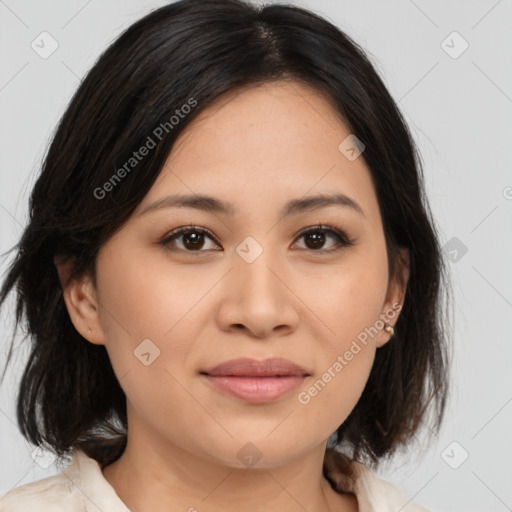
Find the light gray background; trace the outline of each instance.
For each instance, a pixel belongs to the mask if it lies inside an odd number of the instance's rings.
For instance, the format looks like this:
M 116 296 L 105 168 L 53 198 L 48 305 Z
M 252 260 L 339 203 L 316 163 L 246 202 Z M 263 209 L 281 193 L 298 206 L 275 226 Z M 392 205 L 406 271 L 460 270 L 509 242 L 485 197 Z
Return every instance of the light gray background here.
M 512 0 L 452 1 L 303 0 L 294 2 L 324 15 L 360 43 L 367 51 L 406 118 L 422 152 L 428 193 L 444 244 L 456 237 L 469 251 L 450 264 L 455 295 L 454 360 L 452 395 L 443 432 L 421 459 L 417 448 L 379 473 L 413 499 L 435 511 L 512 511 L 512 444 L 510 436 L 512 422 L 511 349 L 512 273 L 510 264 L 512 251 L 512 172 L 510 151 L 512 102 Z M 4 252 L 17 242 L 27 218 L 28 196 L 54 127 L 83 76 L 104 48 L 126 27 L 149 11 L 168 2 L 152 0 L 56 0 L 41 2 L 34 0 L 0 0 L 0 29 L 2 64 L 0 70 L 0 165 L 0 252 Z M 16 350 L 15 363 L 0 390 L 0 492 L 56 473 L 54 464 L 45 470 L 30 455 L 34 449 L 17 430 L 14 398 L 18 379 L 27 354 L 23 347 Z M 60 46 L 48 59 L 42 59 L 30 46 L 43 30 L 49 32 Z M 3 367 L 13 312 L 12 299 L 2 315 L 0 361 Z M 470 46 L 455 59 L 444 50 L 459 53 L 462 41 L 449 35 L 456 30 Z M 0 272 L 4 273 L 10 258 L 1 258 Z M 466 452 L 470 456 L 461 464 Z

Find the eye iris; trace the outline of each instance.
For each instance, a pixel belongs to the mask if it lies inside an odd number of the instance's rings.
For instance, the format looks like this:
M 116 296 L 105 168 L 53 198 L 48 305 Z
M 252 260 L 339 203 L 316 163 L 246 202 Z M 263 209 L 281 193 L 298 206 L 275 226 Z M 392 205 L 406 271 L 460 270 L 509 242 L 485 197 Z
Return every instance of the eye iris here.
M 317 248 L 322 246 L 325 242 L 325 234 L 324 232 L 316 231 L 317 232 L 313 232 L 306 234 L 306 243 L 308 246 L 308 248 Z M 313 245 L 311 246 L 307 243 L 312 240 Z
M 201 233 L 194 232 L 190 232 L 182 236 L 183 237 L 185 242 L 184 243 L 185 247 L 193 249 L 201 249 L 204 244 L 204 235 Z M 190 239 L 191 243 L 187 243 Z

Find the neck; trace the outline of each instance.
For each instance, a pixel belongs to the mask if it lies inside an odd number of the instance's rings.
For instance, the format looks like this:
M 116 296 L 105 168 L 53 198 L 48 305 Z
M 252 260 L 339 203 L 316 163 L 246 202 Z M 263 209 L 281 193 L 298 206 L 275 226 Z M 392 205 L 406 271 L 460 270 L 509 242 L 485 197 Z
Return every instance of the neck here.
M 270 468 L 243 468 L 228 466 L 206 454 L 197 454 L 161 437 L 156 431 L 148 431 L 136 423 L 129 427 L 126 449 L 118 460 L 103 469 L 103 475 L 112 486 L 119 497 L 132 512 L 149 510 L 153 512 L 196 511 L 200 512 L 278 510 L 282 512 L 333 512 L 355 511 L 353 498 L 336 493 L 325 478 L 322 471 L 326 442 L 297 457 Z

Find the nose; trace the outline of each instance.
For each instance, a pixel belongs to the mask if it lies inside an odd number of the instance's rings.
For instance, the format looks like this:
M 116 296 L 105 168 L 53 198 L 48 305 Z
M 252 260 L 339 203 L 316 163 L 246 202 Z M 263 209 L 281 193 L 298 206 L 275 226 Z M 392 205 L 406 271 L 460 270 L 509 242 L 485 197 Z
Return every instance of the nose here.
M 297 328 L 299 317 L 297 305 L 301 303 L 292 290 L 291 273 L 285 271 L 284 265 L 279 265 L 275 256 L 264 250 L 262 254 L 250 264 L 235 254 L 234 268 L 227 275 L 223 284 L 221 303 L 217 311 L 217 321 L 221 329 L 225 331 L 243 331 L 249 336 L 259 338 L 267 338 L 277 335 L 281 336 L 291 333 Z

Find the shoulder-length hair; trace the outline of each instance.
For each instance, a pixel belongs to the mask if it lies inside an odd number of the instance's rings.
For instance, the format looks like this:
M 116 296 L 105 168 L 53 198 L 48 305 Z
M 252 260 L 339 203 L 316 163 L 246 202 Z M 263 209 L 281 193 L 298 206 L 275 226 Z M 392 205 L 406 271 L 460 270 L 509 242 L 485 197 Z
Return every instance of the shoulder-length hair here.
M 362 157 L 370 170 L 383 221 L 391 279 L 397 270 L 399 246 L 409 249 L 410 274 L 403 308 L 396 324 L 394 338 L 378 350 L 367 384 L 353 411 L 331 437 L 337 445 L 352 448 L 352 457 L 375 465 L 413 438 L 428 411 L 433 411 L 432 434 L 439 430 L 447 399 L 448 368 L 445 308 L 440 305 L 446 272 L 434 221 L 425 195 L 420 157 L 403 117 L 363 50 L 336 26 L 304 8 L 287 5 L 255 6 L 243 0 L 181 0 L 155 10 L 129 27 L 102 54 L 78 88 L 56 130 L 30 198 L 30 217 L 3 283 L 0 295 L 0 306 L 13 289 L 17 290 L 15 330 L 25 320 L 32 348 L 21 379 L 17 401 L 17 417 L 21 432 L 32 443 L 46 447 L 62 458 L 77 446 L 104 466 L 116 460 L 125 449 L 127 426 L 126 397 L 116 378 L 104 346 L 91 344 L 75 330 L 66 308 L 54 260 L 56 256 L 74 259 L 73 278 L 86 272 L 94 279 L 96 254 L 104 242 L 124 224 L 156 180 L 176 140 L 192 120 L 223 93 L 269 81 L 286 80 L 311 86 L 331 101 L 336 114 L 365 146 Z M 149 135 L 156 146 L 143 158 L 126 166 L 137 149 L 148 143 Z M 13 352 L 11 343 L 6 368 Z

